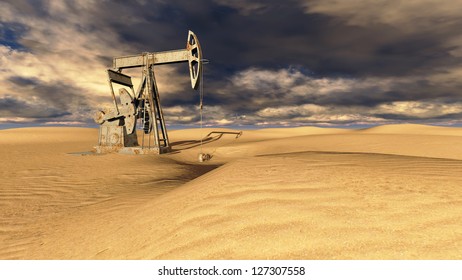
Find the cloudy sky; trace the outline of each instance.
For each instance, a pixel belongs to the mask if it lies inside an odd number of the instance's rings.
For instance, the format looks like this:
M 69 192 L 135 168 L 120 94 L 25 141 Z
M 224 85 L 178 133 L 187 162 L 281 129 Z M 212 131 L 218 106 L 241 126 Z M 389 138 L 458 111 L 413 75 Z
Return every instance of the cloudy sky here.
M 207 125 L 295 126 L 302 125 L 335 126 L 363 126 L 405 122 L 448 125 L 462 125 L 462 0 L 291 0 L 287 1 L 203 0 L 140 0 L 136 1 L 58 0 L 9 0 L 0 2 L 0 127 L 35 125 L 94 125 L 93 115 L 99 108 L 110 105 L 111 97 L 106 78 L 106 69 L 112 66 L 112 57 L 117 56 L 184 48 L 189 28 L 196 33 L 201 43 L 204 57 L 211 61 L 205 67 L 205 106 L 204 119 Z M 155 67 L 163 108 L 169 125 L 197 125 L 199 93 L 191 89 L 187 64 Z

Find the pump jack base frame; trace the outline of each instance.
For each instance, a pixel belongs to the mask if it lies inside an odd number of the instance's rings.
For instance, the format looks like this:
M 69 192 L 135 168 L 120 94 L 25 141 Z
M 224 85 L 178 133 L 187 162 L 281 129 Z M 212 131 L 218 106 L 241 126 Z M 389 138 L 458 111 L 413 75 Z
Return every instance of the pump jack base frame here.
M 126 127 L 120 126 L 106 125 L 104 124 L 100 126 L 99 133 L 99 145 L 94 147 L 94 151 L 97 153 L 112 153 L 116 152 L 124 154 L 161 154 L 171 152 L 171 146 L 163 147 L 154 146 L 148 147 L 143 147 L 138 145 L 137 134 L 135 133 L 127 134 Z
M 110 146 L 95 146 L 94 148 L 94 152 L 100 154 L 114 153 L 115 152 L 122 154 L 139 155 L 150 155 L 155 154 L 155 155 L 167 153 L 171 152 L 171 149 L 165 149 L 163 146 L 159 152 L 159 148 L 152 148 L 132 147 Z
M 172 151 L 170 147 L 160 147 L 160 149 L 157 147 L 153 147 L 149 148 L 145 147 L 144 148 L 139 146 L 137 147 L 125 147 L 118 145 L 120 146 L 94 146 L 93 148 L 93 152 L 99 154 L 119 153 L 120 154 L 143 155 L 155 155 L 168 153 Z

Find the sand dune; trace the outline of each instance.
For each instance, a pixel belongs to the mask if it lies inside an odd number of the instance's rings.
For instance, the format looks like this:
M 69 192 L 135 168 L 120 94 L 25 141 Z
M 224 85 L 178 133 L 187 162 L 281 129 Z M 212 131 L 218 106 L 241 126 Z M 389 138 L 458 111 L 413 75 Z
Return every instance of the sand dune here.
M 462 129 L 454 127 L 445 127 L 433 126 L 414 124 L 396 124 L 392 125 L 384 125 L 365 129 L 360 131 L 363 133 L 384 134 L 402 134 L 409 135 L 407 134 L 414 135 L 441 135 L 458 136 L 462 136 Z
M 118 154 L 80 156 L 69 153 L 90 150 L 97 140 L 97 129 L 63 128 L 34 128 L 0 130 L 0 171 L 2 178 L 0 185 L 0 258 L 7 259 L 314 259 L 460 259 L 462 255 L 462 150 L 462 129 L 411 125 L 391 125 L 362 130 L 325 129 L 313 127 L 244 131 L 242 135 L 213 133 L 207 136 L 211 132 L 235 132 L 234 130 L 214 129 L 172 131 L 169 138 L 174 145 L 174 153 L 158 156 L 139 156 Z M 200 164 L 196 160 L 200 149 L 213 155 L 212 161 Z M 202 148 L 199 142 L 204 136 Z

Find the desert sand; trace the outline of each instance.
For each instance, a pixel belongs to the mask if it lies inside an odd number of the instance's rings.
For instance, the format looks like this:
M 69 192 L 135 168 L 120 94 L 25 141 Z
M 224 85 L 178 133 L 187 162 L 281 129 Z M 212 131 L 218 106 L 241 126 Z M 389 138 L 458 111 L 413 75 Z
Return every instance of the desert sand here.
M 126 155 L 122 154 L 82 155 L 77 152 L 90 151 L 97 141 L 97 129 L 55 127 L 9 129 L 0 131 L 0 259 L 410 259 L 462 259 L 462 128 L 455 128 L 402 124 L 354 130 L 309 127 L 247 130 L 238 138 L 233 134 L 207 134 L 212 131 L 234 132 L 228 129 L 210 128 L 172 131 L 168 133 L 175 152 L 162 155 Z M 196 158 L 201 150 L 214 156 L 210 161 L 199 163 Z M 203 146 L 198 145 L 203 136 Z

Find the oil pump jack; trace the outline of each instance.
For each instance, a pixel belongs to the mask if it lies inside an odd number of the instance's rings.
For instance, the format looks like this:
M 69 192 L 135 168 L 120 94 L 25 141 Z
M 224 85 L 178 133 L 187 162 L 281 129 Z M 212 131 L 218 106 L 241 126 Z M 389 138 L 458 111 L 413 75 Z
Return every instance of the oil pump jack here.
M 95 148 L 97 153 L 113 152 L 114 151 L 137 154 L 160 154 L 170 152 L 171 148 L 160 101 L 159 94 L 154 73 L 154 66 L 167 64 L 188 62 L 192 89 L 198 89 L 201 82 L 202 60 L 201 48 L 197 36 L 189 30 L 185 49 L 147 53 L 136 55 L 117 57 L 113 58 L 113 69 L 107 69 L 108 81 L 111 91 L 114 107 L 100 111 L 96 115 L 95 120 L 100 126 L 98 144 Z M 123 70 L 130 68 L 142 68 L 141 82 L 136 92 L 130 76 L 122 73 Z M 118 91 L 119 99 L 115 98 L 114 84 L 121 86 Z M 138 141 L 137 128 L 141 129 L 141 141 Z

